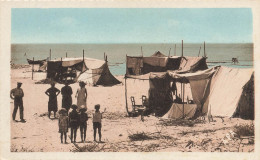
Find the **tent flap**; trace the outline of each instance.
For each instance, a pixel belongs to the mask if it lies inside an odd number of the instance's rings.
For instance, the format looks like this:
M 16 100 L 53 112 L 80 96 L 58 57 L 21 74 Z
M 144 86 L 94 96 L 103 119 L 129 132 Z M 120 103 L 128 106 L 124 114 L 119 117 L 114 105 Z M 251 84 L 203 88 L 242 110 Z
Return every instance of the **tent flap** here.
M 179 119 L 183 118 L 185 119 L 189 119 L 193 118 L 197 109 L 197 108 L 196 104 L 183 104 L 185 105 L 181 104 L 173 103 L 170 109 L 163 117 L 164 118 L 175 119 Z M 183 112 L 183 108 L 184 106 L 184 110 Z

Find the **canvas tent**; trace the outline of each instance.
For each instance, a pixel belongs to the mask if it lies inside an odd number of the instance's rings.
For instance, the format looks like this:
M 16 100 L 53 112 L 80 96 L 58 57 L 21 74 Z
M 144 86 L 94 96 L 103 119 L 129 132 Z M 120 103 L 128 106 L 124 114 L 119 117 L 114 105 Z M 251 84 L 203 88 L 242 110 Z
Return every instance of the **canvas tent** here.
M 206 62 L 206 57 L 186 57 L 174 56 L 168 57 L 158 51 L 153 54 L 152 56 L 148 57 L 134 57 L 126 56 L 126 66 L 125 87 L 127 82 L 126 80 L 127 78 L 134 79 L 143 80 L 147 80 L 154 81 L 150 83 L 149 96 L 149 101 L 151 104 L 159 102 L 155 99 L 162 99 L 164 102 L 154 105 L 159 106 L 161 105 L 170 107 L 172 103 L 172 99 L 168 95 L 169 86 L 168 85 L 169 81 L 169 77 L 166 71 L 174 71 L 177 73 L 195 72 L 200 70 L 204 70 L 208 68 Z M 155 73 L 160 76 L 160 78 L 151 80 L 150 74 Z M 126 92 L 126 108 L 128 112 L 129 97 Z M 126 89 L 127 91 L 127 86 Z
M 153 57 L 168 57 L 159 51 L 158 51 L 156 52 L 152 55 L 150 56 Z
M 156 88 L 166 88 L 164 92 L 156 91 L 162 93 L 161 97 L 157 99 L 157 103 L 150 102 L 150 105 L 154 106 L 155 108 L 159 108 L 158 113 L 159 117 L 164 115 L 165 118 L 192 118 L 197 116 L 210 114 L 214 116 L 233 117 L 239 117 L 249 119 L 254 119 L 254 78 L 252 69 L 245 69 L 231 68 L 220 66 L 222 67 L 217 67 L 211 68 L 203 71 L 199 71 L 194 73 L 180 73 L 169 71 L 162 76 L 162 72 L 161 74 L 152 73 L 150 77 L 150 88 L 156 90 Z M 172 89 L 169 87 L 162 87 L 161 83 L 165 83 L 169 86 L 172 81 L 177 83 L 179 82 L 183 83 L 190 84 L 191 95 L 189 98 L 195 103 L 186 103 L 184 104 L 182 100 L 181 103 L 169 102 L 165 104 L 166 99 L 160 98 L 163 97 L 171 97 L 170 91 L 165 91 Z M 149 94 L 149 99 L 156 99 L 151 95 Z M 160 83 L 154 83 L 154 81 L 163 81 Z M 186 95 L 180 98 L 186 98 Z
M 111 73 L 108 67 L 108 65 L 106 61 L 96 59 L 88 58 L 63 58 L 65 59 L 58 60 L 54 60 L 48 61 L 47 66 L 47 78 L 51 78 L 56 79 L 60 77 L 65 73 L 68 72 L 69 68 L 73 70 L 77 70 L 78 72 L 75 81 L 83 81 L 87 83 L 87 84 L 96 85 L 102 85 L 106 86 L 113 85 L 121 83 L 121 82 L 116 79 Z
M 127 56 L 126 59 L 126 68 L 127 66 L 126 73 L 128 75 L 141 75 L 146 74 L 152 72 L 165 72 L 168 70 L 177 70 L 180 72 L 194 72 L 200 70 L 204 70 L 208 68 L 205 57 L 190 57 L 172 56 L 168 57 L 164 55 L 160 52 L 159 51 L 149 57 L 137 57 Z
M 212 78 L 210 86 L 210 92 L 203 107 L 203 113 L 205 114 L 209 111 L 211 111 L 211 115 L 216 116 L 224 116 L 231 117 L 238 116 L 242 118 L 246 118 L 254 119 L 254 82 L 253 69 L 244 69 L 224 67 L 223 66 L 218 68 L 218 69 Z
M 149 99 L 149 103 L 155 111 L 156 115 L 161 116 L 165 115 L 169 110 L 175 110 L 173 113 L 177 114 L 174 116 L 168 113 L 169 117 L 173 118 L 177 118 L 185 116 L 187 118 L 186 116 L 192 117 L 190 113 L 194 115 L 196 110 L 200 111 L 204 103 L 205 95 L 207 95 L 207 88 L 211 78 L 215 71 L 215 68 L 205 70 L 192 73 L 179 73 L 175 71 L 169 71 L 162 74 L 155 73 L 151 73 L 149 83 L 150 81 Z M 188 104 L 189 102 L 187 99 L 187 97 L 194 102 L 190 103 L 192 104 Z M 181 112 L 178 115 L 177 111 Z M 181 101 L 177 100 L 181 98 Z M 176 92 L 173 91 L 176 90 Z

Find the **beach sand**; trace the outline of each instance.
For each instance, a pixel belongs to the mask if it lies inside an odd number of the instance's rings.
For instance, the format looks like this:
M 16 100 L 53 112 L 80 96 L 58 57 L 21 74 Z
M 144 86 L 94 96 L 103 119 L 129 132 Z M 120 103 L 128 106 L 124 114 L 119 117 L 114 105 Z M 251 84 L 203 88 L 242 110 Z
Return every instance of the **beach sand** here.
M 11 152 L 69 152 L 73 151 L 78 152 L 132 152 L 148 152 L 152 151 L 165 152 L 220 152 L 250 152 L 254 151 L 254 143 L 250 138 L 242 139 L 232 137 L 229 139 L 227 135 L 231 130 L 234 131 L 234 125 L 249 125 L 255 122 L 251 120 L 245 120 L 238 118 L 214 118 L 215 122 L 208 122 L 200 120 L 188 121 L 181 120 L 169 126 L 170 122 L 154 116 L 145 117 L 143 122 L 140 117 L 127 117 L 125 106 L 125 89 L 123 76 L 117 76 L 118 79 L 124 83 L 110 87 L 105 87 L 101 86 L 95 87 L 87 85 L 86 87 L 88 91 L 87 105 L 89 115 L 92 116 L 95 104 L 100 104 L 102 112 L 106 107 L 102 122 L 102 143 L 93 142 L 93 134 L 92 117 L 88 121 L 86 143 L 80 143 L 80 131 L 77 132 L 77 144 L 70 143 L 70 139 L 67 137 L 69 144 L 60 144 L 60 135 L 58 132 L 58 119 L 49 119 L 47 114 L 48 108 L 48 98 L 44 92 L 51 86 L 48 84 L 36 84 L 34 83 L 46 77 L 46 73 L 42 73 L 38 72 L 34 73 L 34 80 L 31 79 L 31 68 L 20 68 L 18 69 L 11 69 L 11 88 L 15 88 L 18 81 L 23 83 L 22 88 L 25 94 L 23 99 L 24 105 L 24 116 L 27 123 L 14 122 L 10 119 L 11 131 Z M 128 92 L 128 97 L 135 96 L 137 103 L 140 103 L 141 95 L 147 95 L 149 85 L 149 81 L 140 81 L 136 80 L 131 82 L 127 82 Z M 73 103 L 76 103 L 75 94 L 78 87 L 78 83 L 69 85 L 73 88 Z M 136 134 L 144 136 L 139 140 L 130 139 Z M 10 117 L 13 110 L 13 100 L 10 99 Z M 58 97 L 58 109 L 61 109 L 61 94 Z M 62 84 L 56 84 L 57 88 L 61 90 Z M 19 118 L 19 110 L 16 116 L 17 121 Z M 130 100 L 127 105 L 131 108 Z

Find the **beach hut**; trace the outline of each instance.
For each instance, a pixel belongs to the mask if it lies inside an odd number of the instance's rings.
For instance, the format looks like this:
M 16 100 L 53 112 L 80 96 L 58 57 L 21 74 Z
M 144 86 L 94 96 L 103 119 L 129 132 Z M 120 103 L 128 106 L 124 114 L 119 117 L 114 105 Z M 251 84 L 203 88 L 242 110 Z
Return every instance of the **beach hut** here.
M 65 59 L 55 60 L 51 60 L 47 62 L 47 78 L 51 78 L 56 80 L 59 81 L 63 81 L 64 79 L 65 78 L 70 77 L 74 77 L 74 82 L 82 81 L 88 84 L 95 85 L 101 85 L 108 86 L 115 85 L 121 83 L 121 82 L 114 77 L 111 73 L 108 66 L 107 62 L 103 60 L 94 59 L 90 58 L 63 58 Z
M 163 74 L 153 73 L 150 76 L 150 80 L 149 103 L 151 107 L 153 107 L 156 114 L 165 118 L 171 118 L 175 119 L 184 118 L 190 119 L 199 116 L 205 116 L 209 114 L 213 116 L 230 117 L 238 117 L 246 119 L 254 119 L 254 80 L 253 69 L 242 69 L 220 66 L 193 73 L 180 73 L 169 71 Z M 172 96 L 172 83 L 181 83 L 181 91 L 177 90 L 181 93 L 179 96 L 177 91 L 177 98 Z M 185 85 L 191 85 L 189 90 Z M 190 90 L 190 94 L 184 94 Z M 154 93 L 158 94 L 153 95 Z

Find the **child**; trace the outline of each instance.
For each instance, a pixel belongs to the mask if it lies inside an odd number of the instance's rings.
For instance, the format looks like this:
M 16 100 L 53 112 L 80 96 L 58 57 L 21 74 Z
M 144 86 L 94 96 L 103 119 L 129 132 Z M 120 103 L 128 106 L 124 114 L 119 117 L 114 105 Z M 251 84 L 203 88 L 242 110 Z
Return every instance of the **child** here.
M 85 143 L 86 137 L 87 124 L 88 116 L 86 112 L 87 109 L 83 107 L 81 107 L 79 111 L 80 111 L 80 116 L 79 114 L 80 120 L 80 124 L 79 122 L 81 136 L 81 140 L 82 144 L 84 141 Z M 84 136 L 84 140 L 83 138 Z
M 69 119 L 71 130 L 71 143 L 76 143 L 76 138 L 77 132 L 79 121 L 79 115 L 76 110 L 78 108 L 77 105 L 75 105 L 75 104 L 70 107 L 73 109 L 69 114 Z M 74 142 L 73 140 L 74 137 Z
M 61 143 L 63 143 L 63 134 L 64 136 L 65 143 L 67 143 L 67 137 L 68 127 L 68 123 L 69 119 L 67 115 L 67 110 L 63 108 L 59 111 L 59 113 L 60 115 L 58 123 L 59 125 L 59 131 L 60 135 Z
M 88 96 L 87 91 L 87 89 L 85 87 L 86 84 L 85 83 L 81 81 L 80 83 L 79 81 L 79 85 L 81 87 L 78 89 L 77 90 L 75 97 L 76 99 L 77 97 L 77 106 L 80 107 L 84 106 L 85 109 L 87 106 L 87 94 Z
M 93 121 L 94 137 L 94 141 L 96 141 L 96 129 L 98 129 L 99 136 L 99 140 L 101 143 L 101 125 L 102 113 L 98 110 L 100 109 L 100 105 L 98 104 L 96 105 L 95 106 L 95 110 L 96 110 L 94 114 L 93 115 Z

